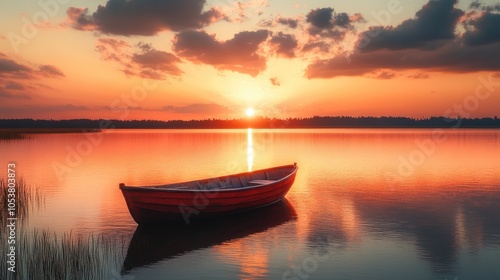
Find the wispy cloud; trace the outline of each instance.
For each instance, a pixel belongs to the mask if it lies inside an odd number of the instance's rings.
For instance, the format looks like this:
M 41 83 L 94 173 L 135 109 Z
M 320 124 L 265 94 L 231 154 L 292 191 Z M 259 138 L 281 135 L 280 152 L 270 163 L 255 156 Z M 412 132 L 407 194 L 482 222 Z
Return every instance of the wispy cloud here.
M 387 80 L 390 79 L 394 78 L 398 75 L 396 73 L 388 71 L 381 71 L 377 73 L 376 73 L 374 77 L 374 78 L 379 79 Z
M 259 22 L 259 26 L 269 28 L 271 28 L 279 26 L 279 25 L 287 27 L 291 29 L 294 29 L 298 28 L 300 23 L 302 19 L 300 16 L 294 17 L 286 17 L 279 15 L 272 19 L 262 20 Z
M 200 103 L 198 104 L 191 104 L 183 106 L 164 106 L 161 110 L 179 114 L 189 114 L 210 115 L 220 115 L 229 114 L 233 113 L 231 109 L 223 106 L 211 103 L 206 104 Z
M 273 86 L 279 86 L 281 85 L 278 78 L 276 77 L 272 77 L 271 76 L 270 81 Z
M 429 74 L 425 73 L 415 73 L 417 74 L 410 75 L 407 77 L 414 79 L 425 79 L 429 78 Z
M 141 42 L 133 48 L 130 44 L 122 40 L 113 38 L 99 38 L 96 44 L 96 49 L 100 54 L 103 60 L 118 62 L 121 71 L 127 75 L 140 77 L 150 79 L 162 80 L 170 76 L 179 76 L 183 73 L 179 67 L 181 60 L 173 54 L 153 48 L 152 45 Z
M 65 77 L 64 73 L 57 67 L 53 65 L 41 65 L 35 66 L 26 64 L 6 55 L 7 54 L 0 53 L 0 99 L 31 99 L 33 95 L 32 92 L 38 89 L 44 88 L 46 87 L 44 80 L 48 78 L 61 78 Z M 36 81 L 43 81 L 41 82 L 34 82 Z
M 33 98 L 29 95 L 24 93 L 12 93 L 4 91 L 3 89 L 8 89 L 7 87 L 1 88 L 0 89 L 0 99 L 30 99 Z
M 91 109 L 85 106 L 70 104 L 55 104 L 51 105 L 26 105 L 17 107 L 13 106 L 0 106 L 0 118 L 10 118 L 27 117 L 31 117 L 44 114 L 45 115 L 50 115 L 55 116 L 54 112 L 55 113 L 65 113 L 78 112 L 82 113 L 91 110 Z
M 43 76 L 48 77 L 65 77 L 64 73 L 59 69 L 56 67 L 52 65 L 42 65 L 38 68 L 38 72 Z

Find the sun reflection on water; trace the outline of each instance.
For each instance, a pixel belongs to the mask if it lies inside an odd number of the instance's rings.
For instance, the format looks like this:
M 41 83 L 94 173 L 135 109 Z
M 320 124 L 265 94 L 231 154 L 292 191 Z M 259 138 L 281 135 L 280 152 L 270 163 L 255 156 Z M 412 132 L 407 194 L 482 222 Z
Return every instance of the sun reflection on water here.
M 247 131 L 247 163 L 248 171 L 252 171 L 254 158 L 253 149 L 253 143 L 252 128 L 248 128 Z

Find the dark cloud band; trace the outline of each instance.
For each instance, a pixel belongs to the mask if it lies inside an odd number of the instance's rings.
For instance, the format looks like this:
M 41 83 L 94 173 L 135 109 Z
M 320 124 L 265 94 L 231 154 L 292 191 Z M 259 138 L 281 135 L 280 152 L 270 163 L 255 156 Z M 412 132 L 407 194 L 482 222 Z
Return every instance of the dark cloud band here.
M 100 5 L 95 12 L 90 15 L 86 9 L 72 7 L 67 10 L 68 16 L 75 29 L 84 30 L 93 30 L 108 34 L 125 35 L 154 35 L 161 31 L 168 30 L 179 31 L 187 29 L 199 29 L 219 20 L 226 18 L 224 14 L 219 10 L 215 8 L 203 11 L 206 1 L 201 0 L 109 0 L 104 6 Z

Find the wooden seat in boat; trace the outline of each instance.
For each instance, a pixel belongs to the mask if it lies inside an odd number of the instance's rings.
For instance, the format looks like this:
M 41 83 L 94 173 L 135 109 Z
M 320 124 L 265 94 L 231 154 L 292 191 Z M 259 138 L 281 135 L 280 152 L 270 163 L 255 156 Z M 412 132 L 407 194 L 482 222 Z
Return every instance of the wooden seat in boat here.
M 261 185 L 270 184 L 275 182 L 275 180 L 251 180 L 253 181 L 248 182 L 250 186 Z

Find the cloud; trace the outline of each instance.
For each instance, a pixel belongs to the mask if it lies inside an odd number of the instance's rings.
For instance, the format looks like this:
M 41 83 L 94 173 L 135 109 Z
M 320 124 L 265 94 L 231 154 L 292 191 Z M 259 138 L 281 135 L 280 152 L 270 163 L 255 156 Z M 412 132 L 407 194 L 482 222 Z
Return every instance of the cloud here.
M 4 116 L 4 118 L 8 116 L 23 116 L 30 115 L 35 116 L 38 114 L 47 113 L 53 116 L 52 113 L 57 112 L 87 111 L 92 110 L 85 106 L 69 104 L 57 104 L 55 105 L 35 105 L 13 106 L 8 106 L 0 107 L 0 115 Z
M 35 79 L 43 77 L 54 77 L 52 78 L 61 77 L 65 77 L 64 73 L 56 67 L 52 65 L 41 65 L 37 68 L 30 66 L 25 65 L 5 56 L 5 55 L 0 58 L 0 78 L 25 79 Z
M 429 78 L 429 75 L 426 73 L 419 73 L 411 75 L 410 75 L 407 77 L 414 79 L 425 79 Z
M 477 3 L 473 3 L 470 7 L 484 11 L 472 11 L 465 15 L 463 11 L 455 8 L 457 0 L 443 0 L 435 1 L 431 0 L 427 3 L 416 13 L 415 17 L 404 21 L 399 25 L 395 27 L 372 26 L 366 31 L 360 33 L 353 52 L 349 55 L 318 59 L 306 68 L 306 77 L 311 78 L 328 78 L 340 76 L 358 76 L 375 77 L 389 70 L 398 71 L 419 69 L 426 72 L 435 71 L 442 71 L 458 73 L 465 73 L 483 71 L 500 71 L 500 57 L 498 53 L 500 46 L 500 15 L 492 12 Z M 407 76 L 414 79 L 427 79 L 429 74 L 421 73 Z M 317 49 L 323 46 L 310 44 L 303 47 L 303 51 Z M 457 31 L 457 25 L 460 21 L 466 29 L 460 37 Z M 392 76 L 383 74 L 378 78 L 388 78 Z M 322 26 L 328 26 L 325 21 Z
M 333 22 L 334 26 L 338 26 L 346 28 L 350 26 L 351 22 L 351 19 L 347 13 L 337 13 L 333 18 Z
M 131 45 L 127 42 L 122 40 L 111 38 L 99 38 L 98 40 L 101 44 L 105 45 L 110 48 L 115 52 L 121 52 L 123 49 L 131 47 L 129 46 Z
M 65 77 L 64 73 L 59 69 L 56 67 L 52 65 L 41 65 L 38 70 L 38 71 L 42 76 L 49 77 Z
M 304 44 L 304 46 L 302 48 L 302 52 L 311 52 L 315 50 L 320 51 L 318 52 L 328 53 L 330 49 L 330 45 L 327 43 L 322 41 L 318 41 L 316 42 L 311 42 Z
M 90 30 L 99 31 L 106 34 L 112 34 L 129 36 L 132 35 L 143 35 L 147 36 L 154 35 L 166 30 L 179 31 L 190 29 L 198 29 L 206 26 L 210 24 L 227 18 L 220 10 L 214 7 L 204 11 L 203 10 L 207 1 L 201 0 L 108 0 L 105 5 L 99 5 L 96 11 L 90 15 L 87 9 L 72 7 L 68 8 L 67 13 L 70 22 L 75 29 L 82 30 Z
M 17 73 L 29 73 L 33 71 L 33 69 L 27 66 L 21 64 L 11 59 L 7 58 L 0 58 L 0 78 L 3 72 L 4 74 Z
M 348 31 L 354 30 L 353 23 L 358 22 L 364 20 L 361 14 L 356 14 L 351 16 L 344 12 L 340 13 L 336 13 L 333 8 L 318 8 L 310 11 L 306 16 L 306 22 L 310 24 L 309 28 L 307 30 L 308 33 L 313 36 L 317 36 L 339 40 L 343 39 Z
M 121 71 L 130 76 L 135 76 L 143 78 L 159 80 L 165 79 L 168 76 L 180 76 L 184 72 L 177 66 L 182 62 L 179 58 L 173 54 L 167 52 L 154 49 L 151 45 L 141 42 L 137 45 L 135 52 L 128 43 L 122 40 L 111 38 L 99 38 L 96 44 L 96 49 L 100 54 L 103 60 L 118 62 Z
M 287 27 L 291 29 L 296 29 L 299 25 L 300 20 L 301 22 L 301 17 L 284 17 L 280 15 L 279 15 L 274 18 L 275 19 L 268 20 L 264 20 L 260 21 L 258 25 L 262 27 L 275 27 L 279 25 L 282 25 Z
M 374 78 L 379 79 L 383 79 L 388 80 L 386 79 L 391 79 L 397 76 L 396 73 L 387 71 L 382 71 L 378 73 L 377 72 Z
M 298 42 L 294 35 L 290 34 L 285 34 L 281 32 L 278 32 L 278 33 L 272 36 L 270 40 L 270 44 L 274 49 L 277 55 L 283 57 L 287 58 L 291 58 L 295 57 L 295 50 L 298 46 Z
M 167 75 L 178 76 L 182 74 L 182 71 L 178 68 L 177 64 L 181 62 L 179 58 L 172 54 L 167 52 L 151 49 L 152 50 L 145 51 L 141 53 L 134 53 L 131 60 L 143 69 L 146 69 Z
M 211 103 L 207 104 L 192 104 L 184 106 L 165 106 L 161 109 L 164 111 L 167 111 L 178 114 L 190 114 L 211 115 L 215 115 L 228 114 L 233 112 L 229 108 L 219 105 Z
M 306 69 L 306 76 L 309 78 L 328 78 L 340 76 L 358 76 L 368 74 L 375 71 L 387 69 L 398 70 L 420 69 L 430 71 L 444 71 L 458 73 L 462 73 L 482 71 L 500 71 L 500 56 L 497 55 L 500 48 L 500 43 L 472 47 L 464 45 L 458 42 L 454 42 L 436 50 L 432 51 L 419 49 L 401 50 L 381 50 L 366 52 L 355 53 L 348 57 L 344 56 L 337 56 L 333 58 L 319 60 L 309 65 Z
M 493 11 L 500 12 L 500 3 L 497 3 L 497 4 L 486 6 L 485 5 L 482 9 L 485 11 L 491 12 Z
M 27 87 L 21 83 L 13 81 L 8 81 L 6 85 L 3 87 L 6 89 L 19 90 L 23 90 L 27 89 Z
M 52 65 L 48 65 L 32 66 L 18 61 L 0 52 L 0 99 L 31 99 L 33 94 L 30 92 L 47 87 L 44 83 L 34 83 L 34 81 L 49 78 L 60 78 L 65 77 L 64 73 L 58 68 Z
M 31 96 L 27 94 L 17 92 L 13 93 L 5 91 L 3 89 L 7 89 L 7 87 L 1 88 L 0 89 L 0 99 L 31 99 Z
M 405 20 L 399 25 L 395 27 L 391 26 L 373 26 L 358 35 L 358 40 L 356 44 L 356 49 L 364 52 L 385 49 L 393 50 L 414 48 L 433 49 L 440 47 L 447 41 L 452 40 L 456 37 L 455 30 L 459 18 L 464 15 L 464 12 L 454 7 L 458 0 L 430 0 L 417 12 L 414 18 Z
M 282 25 L 284 25 L 290 28 L 294 29 L 298 27 L 298 22 L 300 21 L 296 18 L 288 17 L 282 17 L 280 16 L 276 18 L 276 22 Z
M 270 81 L 273 86 L 279 86 L 281 85 L 277 77 L 272 77 L 271 76 Z
M 315 27 L 319 29 L 330 29 L 334 26 L 332 21 L 333 17 L 333 12 L 334 12 L 333 8 L 317 8 L 319 9 L 312 10 L 307 14 L 306 18 L 306 22 L 310 23 L 313 27 Z
M 88 31 L 97 30 L 98 26 L 92 22 L 92 17 L 88 15 L 88 8 L 69 7 L 66 12 L 67 13 L 69 25 L 70 25 L 75 29 L 84 31 Z
M 477 9 L 481 7 L 482 6 L 480 2 L 476 0 L 476 1 L 471 2 L 470 6 L 468 7 L 472 9 Z
M 244 22 L 242 21 L 249 19 L 246 15 L 246 10 L 250 9 L 254 9 L 257 16 L 259 16 L 263 14 L 263 12 L 262 8 L 270 6 L 267 0 L 251 0 L 249 1 L 240 1 L 236 2 L 236 11 L 232 12 L 232 14 L 236 14 L 237 16 L 232 18 L 232 21 L 239 22 Z
M 99 53 L 101 55 L 101 59 L 111 61 L 116 61 L 122 63 L 127 64 L 126 60 L 130 60 L 129 55 L 126 51 L 131 47 L 130 44 L 125 41 L 119 39 L 109 38 L 99 38 L 96 44 L 96 49 Z
M 210 65 L 219 70 L 228 70 L 252 76 L 256 76 L 266 68 L 266 58 L 258 53 L 260 45 L 269 37 L 270 32 L 266 30 L 250 31 L 245 31 L 235 34 L 232 39 L 225 41 L 218 41 L 215 36 L 209 34 L 204 31 L 188 30 L 176 34 L 173 44 L 173 49 L 179 56 L 195 63 L 200 63 Z
M 85 106 L 81 105 L 65 104 L 61 105 L 53 105 L 45 106 L 44 109 L 48 111 L 76 111 L 89 110 L 89 108 Z
M 467 30 L 462 36 L 462 38 L 465 44 L 473 46 L 493 43 L 500 42 L 500 14 L 493 13 L 489 12 L 484 12 L 478 17 L 474 17 L 469 19 L 464 22 L 464 25 Z
M 474 1 L 470 4 L 469 8 L 475 10 L 479 10 L 491 12 L 494 11 L 500 12 L 500 3 L 498 3 L 491 5 L 486 5 L 482 3 L 479 1 Z

